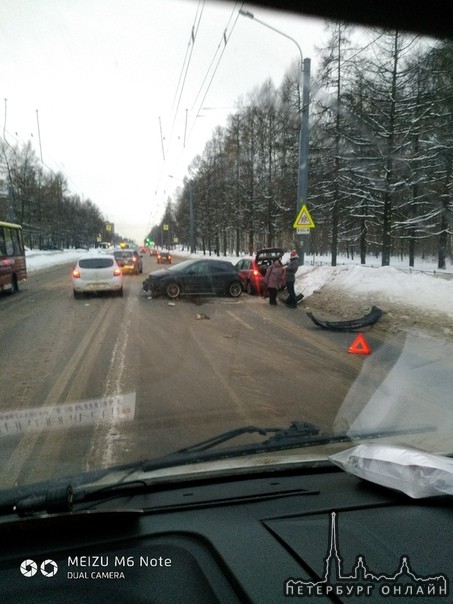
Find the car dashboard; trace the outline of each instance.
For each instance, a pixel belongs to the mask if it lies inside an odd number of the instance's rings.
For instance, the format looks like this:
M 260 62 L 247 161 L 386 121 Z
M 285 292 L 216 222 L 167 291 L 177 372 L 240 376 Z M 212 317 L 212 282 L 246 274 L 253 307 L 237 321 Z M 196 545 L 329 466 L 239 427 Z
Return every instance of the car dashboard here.
M 449 583 L 453 575 L 451 498 L 445 497 L 413 500 L 401 493 L 357 479 L 331 466 L 299 471 L 276 472 L 154 487 L 138 485 L 135 492 L 88 505 L 75 505 L 72 512 L 19 518 L 4 517 L 0 526 L 0 537 L 4 545 L 0 557 L 0 583 L 2 587 L 2 602 L 88 602 L 223 603 L 246 602 L 267 603 L 286 602 L 290 598 L 323 602 L 452 602 Z

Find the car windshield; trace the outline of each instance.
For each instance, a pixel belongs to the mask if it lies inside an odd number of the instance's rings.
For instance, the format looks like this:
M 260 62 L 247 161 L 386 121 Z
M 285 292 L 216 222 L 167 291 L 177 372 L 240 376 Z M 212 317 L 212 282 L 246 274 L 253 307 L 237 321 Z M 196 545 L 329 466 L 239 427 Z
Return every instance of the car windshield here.
M 123 466 L 169 460 L 159 474 L 171 483 L 171 464 L 215 462 L 226 475 L 246 463 L 253 469 L 290 459 L 302 464 L 328 458 L 362 440 L 398 445 L 444 456 L 453 454 L 453 190 L 452 186 L 453 112 L 453 43 L 404 28 L 391 29 L 317 18 L 243 3 L 164 0 L 25 1 L 2 0 L 1 18 L 0 225 L 17 225 L 26 253 L 0 244 L 0 461 L 0 491 Z M 73 271 L 78 260 L 81 268 L 116 267 L 115 274 L 87 284 Z M 125 246 L 114 253 L 122 269 L 104 251 Z M 268 260 L 253 272 L 257 255 Z M 77 296 L 76 282 L 90 289 Z M 26 259 L 26 280 L 19 264 Z M 12 227 L 0 226 L 9 238 Z

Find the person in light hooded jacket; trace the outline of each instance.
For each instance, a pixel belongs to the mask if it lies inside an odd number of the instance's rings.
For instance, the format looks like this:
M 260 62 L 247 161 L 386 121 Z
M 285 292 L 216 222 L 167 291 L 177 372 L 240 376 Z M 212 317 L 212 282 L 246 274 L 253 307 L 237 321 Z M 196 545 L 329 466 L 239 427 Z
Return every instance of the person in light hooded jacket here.
M 279 258 L 275 258 L 272 264 L 268 268 L 266 272 L 265 278 L 265 282 L 269 293 L 269 305 L 277 305 L 277 296 L 278 290 L 284 287 L 285 281 L 285 270 Z

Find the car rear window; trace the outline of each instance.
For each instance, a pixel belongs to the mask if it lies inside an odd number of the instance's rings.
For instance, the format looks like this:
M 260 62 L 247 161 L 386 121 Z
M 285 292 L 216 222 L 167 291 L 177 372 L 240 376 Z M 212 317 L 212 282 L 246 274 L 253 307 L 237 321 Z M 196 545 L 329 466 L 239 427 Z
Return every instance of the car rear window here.
M 81 259 L 79 262 L 79 267 L 87 269 L 97 269 L 108 268 L 113 266 L 113 258 L 105 258 L 99 257 L 101 258 L 93 258 Z

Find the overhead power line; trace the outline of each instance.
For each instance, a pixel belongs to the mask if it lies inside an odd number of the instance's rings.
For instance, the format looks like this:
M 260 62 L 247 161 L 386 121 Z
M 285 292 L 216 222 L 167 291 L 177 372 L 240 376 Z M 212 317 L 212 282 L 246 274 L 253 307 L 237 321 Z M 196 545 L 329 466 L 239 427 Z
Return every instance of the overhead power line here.
M 172 109 L 174 109 L 173 117 L 168 142 L 167 151 L 168 153 L 168 146 L 171 144 L 175 125 L 179 109 L 187 78 L 196 39 L 200 25 L 204 10 L 205 0 L 200 0 L 198 4 L 196 13 L 191 30 L 190 39 L 186 51 L 177 86 L 174 99 L 172 105 Z
M 201 100 L 198 105 L 198 109 L 195 111 L 195 115 L 193 119 L 192 126 L 190 130 L 188 138 L 190 138 L 195 126 L 197 118 L 206 98 L 218 70 L 229 40 L 233 32 L 239 17 L 238 3 L 236 3 L 232 11 L 226 27 L 224 30 L 218 45 L 193 104 L 192 109 L 194 109 L 205 85 L 208 82 Z M 236 16 L 229 32 L 228 30 L 235 14 Z M 207 80 L 212 69 L 212 75 Z M 242 1 L 240 4 L 242 9 L 243 3 Z

